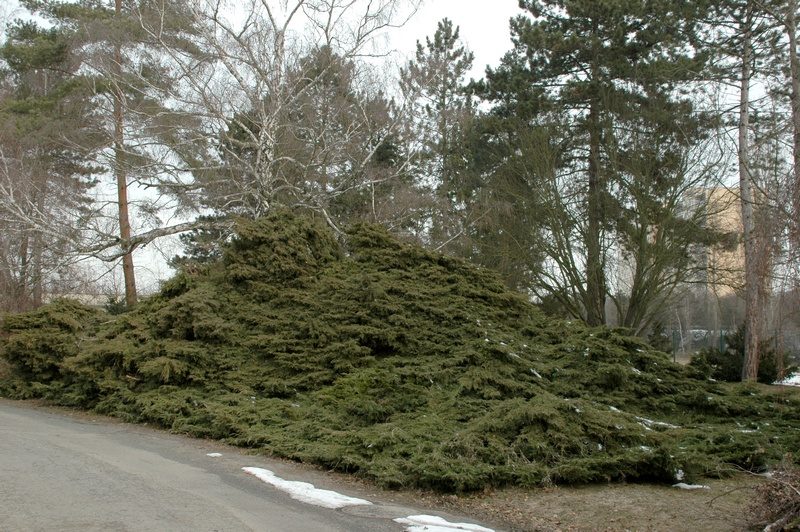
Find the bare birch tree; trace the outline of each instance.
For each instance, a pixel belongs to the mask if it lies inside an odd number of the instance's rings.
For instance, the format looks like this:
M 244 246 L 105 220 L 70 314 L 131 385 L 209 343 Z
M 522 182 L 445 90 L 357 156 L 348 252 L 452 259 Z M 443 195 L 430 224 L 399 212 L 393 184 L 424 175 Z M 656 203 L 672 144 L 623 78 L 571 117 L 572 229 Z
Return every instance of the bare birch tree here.
M 308 208 L 323 214 L 334 227 L 332 202 L 353 190 L 368 191 L 403 172 L 403 161 L 393 160 L 394 172 L 373 172 L 376 161 L 395 136 L 401 135 L 401 112 L 389 109 L 380 81 L 371 76 L 377 59 L 374 45 L 384 30 L 406 21 L 418 3 L 395 0 L 364 1 L 320 0 L 297 0 L 290 2 L 256 0 L 230 7 L 217 0 L 190 3 L 195 48 L 199 53 L 186 53 L 161 40 L 163 53 L 182 80 L 169 97 L 176 109 L 200 119 L 204 127 L 186 136 L 206 151 L 186 168 L 192 172 L 192 182 L 160 182 L 157 186 L 172 190 L 187 205 L 210 208 L 219 213 L 236 213 L 258 218 L 277 204 Z M 161 39 L 161 28 L 142 20 L 142 26 L 154 41 Z

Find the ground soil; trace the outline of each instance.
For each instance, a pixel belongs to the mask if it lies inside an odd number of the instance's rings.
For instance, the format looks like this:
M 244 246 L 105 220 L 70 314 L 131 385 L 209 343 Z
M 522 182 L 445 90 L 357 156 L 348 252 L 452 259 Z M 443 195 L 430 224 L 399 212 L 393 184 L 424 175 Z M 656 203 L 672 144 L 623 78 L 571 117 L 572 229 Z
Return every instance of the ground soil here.
M 422 506 L 434 512 L 438 510 L 452 514 L 465 514 L 500 531 L 513 532 L 569 532 L 584 531 L 621 532 L 625 531 L 658 532 L 728 532 L 754 530 L 748 521 L 749 510 L 755 487 L 765 480 L 763 476 L 731 470 L 727 479 L 700 479 L 707 489 L 683 489 L 669 485 L 641 483 L 616 483 L 581 486 L 558 486 L 536 489 L 506 488 L 465 495 L 447 495 L 416 490 L 381 492 L 376 487 L 350 476 L 328 472 L 339 483 L 401 505 Z
M 687 490 L 661 485 L 626 483 L 573 487 L 558 487 L 532 490 L 508 489 L 464 497 L 433 497 L 436 505 L 442 508 L 462 511 L 516 531 L 554 532 L 559 531 L 748 531 L 747 513 L 748 501 L 754 486 L 762 479 L 750 475 L 740 474 L 727 480 L 704 481 L 710 489 Z
M 500 531 L 513 532 L 628 532 L 729 532 L 754 530 L 748 520 L 755 487 L 766 480 L 763 476 L 735 470 L 724 473 L 728 478 L 699 480 L 707 489 L 682 489 L 671 485 L 622 482 L 581 486 L 557 486 L 535 489 L 506 488 L 465 495 L 446 495 L 418 490 L 408 490 L 379 493 L 382 498 L 396 504 L 425 507 L 433 512 L 438 510 L 452 514 L 465 514 Z M 360 492 L 367 491 L 377 496 L 377 488 L 351 476 L 327 472 L 343 485 L 350 484 Z

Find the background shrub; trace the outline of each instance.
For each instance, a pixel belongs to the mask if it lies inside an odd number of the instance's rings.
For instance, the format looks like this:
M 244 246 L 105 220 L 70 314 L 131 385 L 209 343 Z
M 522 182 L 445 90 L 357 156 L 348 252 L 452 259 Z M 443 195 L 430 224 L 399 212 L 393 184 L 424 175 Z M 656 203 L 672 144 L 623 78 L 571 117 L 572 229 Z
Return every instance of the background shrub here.
M 689 365 L 702 373 L 705 377 L 727 382 L 741 382 L 745 348 L 745 326 L 743 322 L 737 329 L 735 333 L 727 338 L 727 347 L 723 350 L 716 348 L 704 348 L 692 357 Z M 778 356 L 783 357 L 782 367 L 786 369 L 787 374 L 793 369 L 788 354 L 784 352 L 777 352 L 771 338 L 760 342 L 760 357 L 757 381 L 770 385 L 778 379 Z

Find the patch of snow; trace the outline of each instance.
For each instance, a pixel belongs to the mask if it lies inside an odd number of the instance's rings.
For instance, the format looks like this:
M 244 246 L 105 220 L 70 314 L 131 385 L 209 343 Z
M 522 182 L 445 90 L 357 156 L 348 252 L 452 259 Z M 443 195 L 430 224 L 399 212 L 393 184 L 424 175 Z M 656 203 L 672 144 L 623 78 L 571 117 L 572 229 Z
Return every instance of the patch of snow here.
M 681 427 L 664 422 L 649 420 L 649 419 L 637 416 L 637 418 L 646 429 L 651 430 L 650 425 L 662 426 L 667 428 L 676 429 Z
M 493 530 L 479 525 L 467 523 L 451 523 L 440 517 L 424 515 L 416 515 L 403 518 L 397 518 L 393 521 L 403 525 L 408 525 L 405 532 L 450 532 L 455 531 L 486 532 L 494 532 Z
M 521 358 L 520 357 L 518 354 L 514 353 L 509 353 L 509 357 L 510 356 L 517 358 Z
M 621 412 L 621 410 L 613 406 L 611 406 L 609 405 L 610 410 L 611 410 L 615 412 Z
M 710 489 L 710 487 L 706 485 L 692 485 L 681 482 L 680 483 L 674 484 L 673 487 L 689 490 L 696 489 Z
M 641 371 L 636 368 L 632 368 L 632 371 L 637 375 L 641 375 L 642 373 Z
M 221 457 L 222 455 L 221 453 L 215 452 L 210 452 L 212 453 L 207 453 L 207 456 L 212 457 Z
M 538 378 L 540 379 L 543 377 L 534 369 L 532 367 L 530 371 Z
M 800 374 L 794 374 L 787 377 L 782 380 L 775 383 L 776 385 L 791 386 L 800 386 Z
M 675 479 L 679 481 L 681 481 L 684 479 L 684 475 L 685 475 L 683 471 L 679 469 L 678 468 L 675 472 Z
M 255 476 L 261 480 L 285 492 L 293 499 L 309 504 L 332 509 L 342 508 L 347 506 L 366 505 L 373 504 L 366 500 L 347 496 L 333 491 L 320 489 L 309 483 L 296 481 L 288 481 L 276 476 L 270 470 L 254 467 L 243 467 L 244 471 Z

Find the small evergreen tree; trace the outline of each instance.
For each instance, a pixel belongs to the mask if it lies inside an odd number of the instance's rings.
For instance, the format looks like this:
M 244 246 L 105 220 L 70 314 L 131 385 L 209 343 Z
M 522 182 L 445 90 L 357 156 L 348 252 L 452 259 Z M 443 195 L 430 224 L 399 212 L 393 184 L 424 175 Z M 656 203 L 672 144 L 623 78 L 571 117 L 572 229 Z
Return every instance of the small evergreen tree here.
M 435 247 L 446 247 L 457 252 L 456 240 L 463 240 L 470 217 L 470 192 L 466 175 L 469 170 L 470 158 L 468 136 L 476 113 L 465 79 L 473 63 L 474 55 L 461 43 L 458 26 L 454 27 L 452 21 L 446 18 L 439 22 L 433 38 L 426 37 L 424 45 L 418 41 L 415 57 L 401 73 L 401 86 L 406 98 L 414 101 L 413 122 L 410 126 L 416 154 L 413 171 L 416 175 L 416 185 L 431 194 L 433 201 L 427 220 L 430 226 L 428 230 L 429 243 Z

